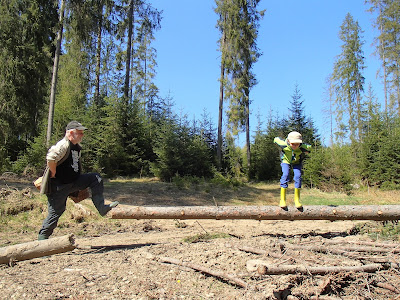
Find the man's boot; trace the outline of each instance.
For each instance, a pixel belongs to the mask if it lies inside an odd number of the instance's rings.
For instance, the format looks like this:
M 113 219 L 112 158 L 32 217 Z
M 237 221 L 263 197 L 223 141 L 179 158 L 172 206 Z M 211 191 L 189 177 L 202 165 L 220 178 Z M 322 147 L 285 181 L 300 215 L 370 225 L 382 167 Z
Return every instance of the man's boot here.
M 38 236 L 38 240 L 45 240 L 49 238 L 47 236 L 43 234 L 39 234 Z
M 104 197 L 101 195 L 92 195 L 92 201 L 98 211 L 101 216 L 105 216 L 112 208 L 116 207 L 119 203 L 120 202 L 116 201 L 113 202 L 109 205 L 105 205 L 104 202 Z
M 302 204 L 300 202 L 300 188 L 295 188 L 294 193 L 294 201 L 296 208 L 302 208 Z
M 286 202 L 286 192 L 287 188 L 285 188 L 281 187 L 280 200 L 280 204 L 278 205 L 282 208 L 286 208 L 287 207 Z

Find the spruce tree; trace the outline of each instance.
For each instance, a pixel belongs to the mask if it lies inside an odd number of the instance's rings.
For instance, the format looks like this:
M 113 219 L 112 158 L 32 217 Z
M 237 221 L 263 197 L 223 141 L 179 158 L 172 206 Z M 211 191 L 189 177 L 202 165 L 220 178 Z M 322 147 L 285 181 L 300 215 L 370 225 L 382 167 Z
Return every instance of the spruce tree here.
M 375 53 L 379 56 L 382 62 L 382 66 L 384 90 L 384 101 L 385 105 L 384 107 L 385 115 L 388 116 L 388 90 L 387 86 L 388 82 L 387 78 L 386 57 L 386 52 L 384 47 L 384 43 L 383 20 L 384 20 L 383 15 L 384 6 L 387 1 L 381 0 L 366 0 L 366 3 L 370 3 L 371 7 L 368 10 L 372 12 L 378 11 L 378 15 L 373 25 L 379 30 L 379 36 L 375 40 L 377 49 Z
M 336 110 L 337 114 L 336 118 L 340 131 L 345 130 L 350 133 L 350 140 L 354 142 L 361 139 L 362 113 L 361 115 L 362 97 L 362 93 L 364 89 L 364 82 L 363 71 L 365 67 L 362 47 L 364 43 L 362 39 L 362 31 L 357 21 L 348 13 L 340 28 L 339 37 L 343 43 L 341 47 L 343 52 L 338 56 L 334 66 L 333 79 L 335 84 L 336 92 Z
M 319 136 L 313 122 L 311 118 L 307 118 L 305 114 L 304 104 L 304 100 L 302 100 L 302 95 L 298 86 L 296 83 L 293 93 L 291 97 L 289 112 L 289 117 L 286 122 L 286 126 L 284 126 L 288 128 L 288 131 L 297 131 L 301 133 L 304 141 L 309 144 L 319 144 Z
M 264 129 L 260 120 L 259 120 L 256 132 L 255 131 L 254 141 L 251 148 L 252 154 L 252 158 L 250 172 L 250 178 L 254 179 L 258 181 L 276 180 L 279 178 L 280 170 L 280 155 L 279 150 L 273 142 L 274 138 L 277 136 L 282 136 L 281 131 L 287 131 L 279 128 L 278 123 L 269 116 L 267 120 L 267 125 Z
M 231 56 L 227 41 L 227 37 L 230 33 L 229 31 L 231 30 L 230 25 L 233 23 L 229 21 L 228 17 L 230 6 L 232 3 L 231 1 L 223 0 L 215 0 L 216 5 L 215 11 L 219 16 L 217 26 L 221 33 L 221 36 L 219 41 L 219 46 L 221 54 L 220 71 L 220 75 L 219 82 L 220 86 L 219 91 L 219 109 L 218 113 L 217 152 L 217 165 L 220 170 L 222 166 L 222 156 L 223 136 L 222 129 L 223 123 L 224 101 L 225 98 L 224 93 L 226 86 L 227 82 L 225 76 L 226 69 L 230 69 L 230 58 Z
M 329 130 L 329 144 L 333 146 L 334 140 L 334 136 L 333 132 L 334 124 L 333 117 L 334 119 L 334 88 L 332 80 L 332 76 L 331 75 L 327 77 L 326 82 L 326 86 L 324 92 L 324 99 L 323 99 L 325 104 L 323 110 L 325 122 L 324 122 L 323 126 L 328 126 Z
M 386 122 L 383 114 L 380 113 L 380 105 L 378 105 L 376 97 L 373 92 L 371 84 L 369 86 L 368 91 L 366 96 L 367 100 L 367 116 L 364 121 L 363 126 L 363 143 L 360 144 L 359 159 L 359 163 L 358 165 L 362 179 L 367 185 L 373 185 L 377 181 L 376 172 L 376 157 L 380 155 L 379 153 L 381 149 L 383 139 L 386 139 L 388 132 L 385 124 Z
M 400 117 L 400 60 L 399 56 L 400 46 L 400 2 L 397 0 L 369 0 L 365 2 L 371 3 L 370 11 L 379 13 L 378 14 L 374 24 L 379 30 L 379 35 L 377 38 L 377 52 L 382 62 L 382 66 L 384 70 L 385 104 L 385 111 L 387 112 L 388 103 L 387 102 L 387 94 L 389 94 L 390 101 L 397 106 L 397 113 Z
M 9 0 L 11 1 L 0 1 L 0 115 L 0 170 L 3 162 L 8 156 L 13 162 L 25 150 L 29 142 L 33 140 L 38 134 L 42 118 L 45 114 L 47 97 L 49 90 L 49 75 L 52 64 L 51 57 L 53 56 L 55 35 L 55 26 L 57 22 L 57 7 L 53 1 L 35 0 Z
M 249 126 L 250 110 L 250 90 L 256 83 L 255 75 L 252 72 L 252 68 L 260 55 L 256 42 L 258 33 L 259 21 L 265 12 L 256 11 L 259 0 L 249 2 L 241 0 L 227 1 L 216 1 L 217 7 L 216 12 L 221 16 L 218 25 L 222 33 L 222 37 L 220 40 L 220 47 L 222 54 L 221 58 L 220 101 L 220 108 L 219 126 L 222 126 L 221 120 L 222 98 L 229 99 L 229 108 L 227 112 L 230 127 L 234 137 L 240 131 L 244 131 L 246 135 L 247 166 L 249 170 L 251 160 L 250 155 L 250 130 Z M 221 147 L 221 138 L 222 132 L 219 128 L 219 147 Z

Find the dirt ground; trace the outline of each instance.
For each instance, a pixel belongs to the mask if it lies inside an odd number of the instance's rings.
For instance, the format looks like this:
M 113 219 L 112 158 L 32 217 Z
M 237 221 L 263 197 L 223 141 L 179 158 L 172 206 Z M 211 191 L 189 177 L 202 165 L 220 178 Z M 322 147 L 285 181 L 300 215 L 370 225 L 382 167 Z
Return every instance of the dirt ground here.
M 400 270 L 398 264 L 400 260 L 400 243 L 384 241 L 374 242 L 366 235 L 357 234 L 356 227 L 366 223 L 362 221 L 265 221 L 243 220 L 108 220 L 112 226 L 92 223 L 64 228 L 54 234 L 58 236 L 68 233 L 77 234 L 84 226 L 87 230 L 84 235 L 75 235 L 76 249 L 69 252 L 17 262 L 13 265 L 0 265 L 0 299 L 293 299 L 400 299 Z M 292 265 L 300 268 L 296 273 L 276 275 L 264 274 L 267 268 L 249 271 L 247 267 L 251 260 L 260 260 L 273 267 Z M 371 272 L 341 270 L 321 275 L 312 274 L 313 267 L 357 267 L 378 263 L 378 269 Z M 135 191 L 120 190 L 120 194 L 115 190 L 107 196 L 107 200 L 119 199 L 122 206 L 131 204 L 123 198 Z M 380 252 L 360 251 L 370 245 L 385 249 Z M 310 246 L 329 248 L 328 252 L 310 250 Z M 21 189 L 28 182 L 6 184 Z M 187 264 L 182 266 L 165 262 L 174 259 Z M 28 233 L 25 241 L 33 240 L 36 234 Z M 332 252 L 345 248 L 341 256 Z M 11 234 L 7 237 L 11 244 L 15 237 Z M 172 196 L 168 205 L 175 205 Z M 301 273 L 300 267 L 306 268 L 306 273 Z M 244 282 L 246 287 L 241 286 L 239 282 Z M 186 238 L 193 238 L 187 243 Z M 85 200 L 89 206 L 91 201 Z

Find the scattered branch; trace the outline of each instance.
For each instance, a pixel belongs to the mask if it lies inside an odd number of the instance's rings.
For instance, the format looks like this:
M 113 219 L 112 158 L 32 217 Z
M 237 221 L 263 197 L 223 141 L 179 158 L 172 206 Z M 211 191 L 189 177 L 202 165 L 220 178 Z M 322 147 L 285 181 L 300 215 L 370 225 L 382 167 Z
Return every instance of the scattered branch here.
M 374 284 L 375 286 L 389 290 L 395 293 L 400 293 L 400 290 L 393 286 L 387 283 L 378 282 L 374 282 Z
M 283 255 L 282 253 L 276 253 L 270 252 L 260 249 L 252 247 L 244 246 L 238 246 L 237 249 L 242 251 L 255 254 L 262 255 L 278 259 L 280 259 L 284 256 Z M 292 258 L 290 257 L 285 260 L 285 261 L 289 261 L 293 263 L 296 261 Z
M 155 259 L 161 262 L 168 263 L 177 265 L 190 268 L 200 272 L 204 273 L 226 280 L 230 281 L 243 288 L 247 288 L 248 284 L 244 281 L 234 276 L 224 273 L 226 272 L 212 270 L 203 266 L 187 262 L 184 262 L 177 259 L 166 257 L 159 257 Z

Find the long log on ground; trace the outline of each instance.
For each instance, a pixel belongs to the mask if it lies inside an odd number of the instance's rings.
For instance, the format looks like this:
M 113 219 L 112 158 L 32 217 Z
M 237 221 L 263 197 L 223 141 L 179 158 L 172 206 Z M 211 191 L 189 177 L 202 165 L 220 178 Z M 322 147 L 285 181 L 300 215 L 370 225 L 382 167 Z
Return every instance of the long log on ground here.
M 359 252 L 372 252 L 370 253 L 379 252 L 383 252 L 387 254 L 393 254 L 393 249 L 372 247 L 362 247 L 360 248 L 354 247 L 350 249 L 348 248 L 332 247 L 321 245 L 297 245 L 289 243 L 283 242 L 279 242 L 279 245 L 282 251 L 288 248 L 294 250 L 304 251 L 305 250 L 315 252 L 344 256 L 354 260 L 365 261 L 390 265 L 393 267 L 398 268 L 400 265 L 396 261 L 395 257 L 391 256 L 387 256 L 381 257 L 375 255 L 373 256 L 362 256 Z
M 340 240 L 330 240 L 324 241 L 324 244 L 327 245 L 361 245 L 377 247 L 399 248 L 400 248 L 400 243 L 391 243 L 385 242 L 381 243 L 377 242 L 361 241 L 349 241 L 342 239 L 338 239 Z
M 384 205 L 350 206 L 346 205 L 344 206 L 306 206 L 301 210 L 291 207 L 285 210 L 277 206 L 189 206 L 167 207 L 155 207 L 137 206 L 131 207 L 127 206 L 114 208 L 111 212 L 112 219 L 177 219 L 181 220 L 190 219 L 214 219 L 218 220 L 233 219 L 275 220 L 374 220 L 379 221 L 400 219 L 400 205 Z
M 75 240 L 73 235 L 67 235 L 46 240 L 29 242 L 0 248 L 0 264 L 11 264 L 16 261 L 28 260 L 30 259 L 71 251 L 75 249 Z
M 345 255 L 349 253 L 358 256 L 359 254 L 353 252 L 367 252 L 390 253 L 399 253 L 400 249 L 393 249 L 381 247 L 373 247 L 369 246 L 361 247 L 353 247 L 349 246 L 345 247 L 333 247 L 318 245 L 310 245 L 312 246 L 306 245 L 292 244 L 285 242 L 279 242 L 281 249 L 288 248 L 299 250 L 307 250 L 317 252 L 325 253 L 329 253 L 341 255 Z
M 328 248 L 323 247 L 325 246 L 298 246 L 294 245 L 293 249 L 302 250 L 306 250 L 318 252 L 336 254 L 349 257 L 349 258 L 362 261 L 368 261 L 376 263 L 381 263 L 390 264 L 394 267 L 400 266 L 396 262 L 395 257 L 382 256 L 380 257 L 375 255 L 373 256 L 362 256 L 358 253 L 347 252 L 343 250 L 335 248 L 334 249 Z M 255 254 L 269 256 L 275 258 L 282 258 L 284 254 L 280 254 L 264 251 L 266 250 L 245 246 L 238 246 L 237 249 L 242 251 L 249 252 Z M 280 244 L 282 248 L 287 248 L 286 246 L 291 244 L 281 242 Z M 286 261 L 296 262 L 293 257 L 289 257 Z M 226 246 L 229 247 L 229 245 Z
M 290 265 L 283 265 L 275 266 L 261 260 L 249 260 L 246 265 L 249 272 L 253 272 L 257 271 L 259 274 L 263 275 L 267 274 L 271 275 L 294 274 L 317 274 L 322 275 L 330 273 L 349 272 L 375 272 L 385 268 L 379 264 L 372 264 L 360 266 L 334 266 L 328 267 L 322 266 L 310 267 L 312 266 Z

